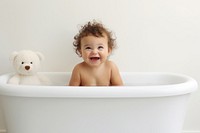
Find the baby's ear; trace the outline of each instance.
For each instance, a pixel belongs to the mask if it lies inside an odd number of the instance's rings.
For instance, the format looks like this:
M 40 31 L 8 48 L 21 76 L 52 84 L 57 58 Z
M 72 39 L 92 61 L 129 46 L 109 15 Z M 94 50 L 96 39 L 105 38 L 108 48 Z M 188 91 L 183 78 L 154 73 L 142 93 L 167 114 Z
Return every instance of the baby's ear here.
M 112 53 L 112 49 L 110 48 L 108 48 L 108 54 L 110 55 Z
M 82 57 L 82 53 L 80 48 L 77 52 L 78 56 L 81 57 Z
M 43 54 L 39 52 L 35 52 L 39 58 L 40 60 L 44 60 L 44 55 Z
M 15 51 L 15 52 L 12 53 L 9 59 L 10 61 L 14 61 L 18 54 L 19 53 Z

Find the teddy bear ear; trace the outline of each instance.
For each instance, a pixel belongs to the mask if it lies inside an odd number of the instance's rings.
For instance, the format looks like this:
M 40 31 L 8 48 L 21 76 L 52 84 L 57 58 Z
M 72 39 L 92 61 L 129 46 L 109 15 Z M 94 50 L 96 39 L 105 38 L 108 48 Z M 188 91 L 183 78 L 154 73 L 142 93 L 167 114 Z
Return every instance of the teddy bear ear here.
M 44 60 L 44 55 L 42 53 L 38 52 L 36 52 L 36 53 L 40 60 Z
M 17 53 L 16 51 L 12 53 L 9 59 L 11 60 L 9 61 L 14 61 L 17 55 L 18 55 L 18 51 Z

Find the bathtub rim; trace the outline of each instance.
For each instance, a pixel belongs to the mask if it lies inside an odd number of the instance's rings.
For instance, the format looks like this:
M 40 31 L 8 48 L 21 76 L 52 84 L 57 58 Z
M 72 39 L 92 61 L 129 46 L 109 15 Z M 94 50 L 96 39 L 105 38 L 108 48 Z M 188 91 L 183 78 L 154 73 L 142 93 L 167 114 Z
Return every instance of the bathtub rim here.
M 198 85 L 196 81 L 192 78 L 186 75 L 176 73 L 162 72 L 123 72 L 121 73 L 128 74 L 160 74 L 165 75 L 176 76 L 182 78 L 188 82 L 184 82 L 175 84 L 163 85 L 141 86 L 87 86 L 83 86 L 79 87 L 75 86 L 41 86 L 19 85 L 13 85 L 7 84 L 7 81 L 8 77 L 13 73 L 9 73 L 1 75 L 0 76 L 0 96 L 5 96 L 26 97 L 41 97 L 68 98 L 129 98 L 133 97 L 137 98 L 142 97 L 157 97 L 172 96 L 183 95 L 188 94 L 196 90 L 197 90 Z M 63 74 L 71 74 L 71 72 L 39 72 L 44 74 L 46 73 Z

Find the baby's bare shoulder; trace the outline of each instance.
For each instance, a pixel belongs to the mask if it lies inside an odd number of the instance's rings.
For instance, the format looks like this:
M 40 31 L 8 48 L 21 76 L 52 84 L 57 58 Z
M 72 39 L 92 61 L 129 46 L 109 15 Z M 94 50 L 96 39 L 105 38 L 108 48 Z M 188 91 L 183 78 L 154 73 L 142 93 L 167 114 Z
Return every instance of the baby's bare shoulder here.
M 115 67 L 117 67 L 115 63 L 112 61 L 107 61 L 107 65 L 112 68 Z
M 81 74 L 85 74 L 89 71 L 88 70 L 85 64 L 86 63 L 81 62 L 83 63 L 80 63 L 75 66 L 73 71 L 76 73 Z
M 82 66 L 80 62 L 79 64 L 75 65 L 72 72 L 74 76 L 75 75 L 80 74 L 81 69 L 82 71 Z
M 84 64 L 83 66 L 83 63 L 78 63 L 80 64 L 75 65 L 74 69 L 79 69 L 83 68 Z

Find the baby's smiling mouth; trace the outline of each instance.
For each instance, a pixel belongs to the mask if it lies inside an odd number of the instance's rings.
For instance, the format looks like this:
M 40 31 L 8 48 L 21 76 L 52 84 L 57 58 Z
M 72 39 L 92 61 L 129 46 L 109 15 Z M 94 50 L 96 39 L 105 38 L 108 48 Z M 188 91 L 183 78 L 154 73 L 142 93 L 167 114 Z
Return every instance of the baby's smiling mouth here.
M 100 57 L 90 57 L 90 60 L 95 61 L 100 59 Z

